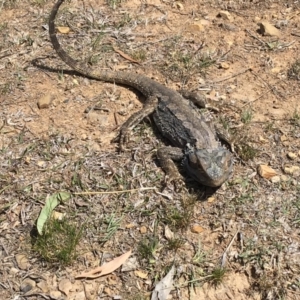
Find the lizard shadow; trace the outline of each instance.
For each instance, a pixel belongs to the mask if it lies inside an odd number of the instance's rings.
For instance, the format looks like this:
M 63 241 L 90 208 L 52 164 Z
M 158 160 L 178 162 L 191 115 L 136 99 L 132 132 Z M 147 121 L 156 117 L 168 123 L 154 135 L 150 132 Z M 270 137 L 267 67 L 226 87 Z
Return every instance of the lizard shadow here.
M 185 187 L 188 191 L 197 195 L 197 201 L 206 201 L 208 197 L 212 196 L 218 191 L 219 187 L 211 187 L 203 185 L 199 183 L 187 175 L 183 167 L 179 162 L 175 162 L 179 172 L 184 180 Z M 48 58 L 52 58 L 52 56 L 43 56 L 45 57 L 36 58 L 30 62 L 32 65 L 41 70 L 53 73 L 61 72 L 61 73 L 73 76 L 74 75 L 85 78 L 88 76 L 83 75 L 78 72 L 74 70 L 69 70 L 59 69 L 47 66 L 38 62 L 42 59 Z M 157 128 L 151 116 L 146 118 L 142 121 L 150 125 L 153 130 L 154 134 L 157 138 L 163 142 L 165 146 L 171 145 L 169 141 L 164 137 L 162 135 Z M 142 93 L 135 89 L 127 85 L 118 84 L 118 85 L 127 89 L 134 93 L 137 97 L 142 103 L 145 101 L 145 97 Z M 156 157 L 155 163 L 159 169 L 161 167 L 158 159 Z

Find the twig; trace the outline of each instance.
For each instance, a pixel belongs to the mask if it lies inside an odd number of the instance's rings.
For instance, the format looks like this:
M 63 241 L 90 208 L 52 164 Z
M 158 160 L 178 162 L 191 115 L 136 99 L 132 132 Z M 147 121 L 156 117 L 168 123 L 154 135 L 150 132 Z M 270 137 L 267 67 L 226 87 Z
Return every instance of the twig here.
M 210 82 L 213 83 L 217 83 L 233 78 L 244 73 L 245 73 L 250 70 L 251 72 L 252 68 L 250 67 L 245 69 L 244 69 L 236 73 L 223 78 L 216 80 Z
M 263 97 L 264 96 L 271 91 L 272 91 L 273 88 L 269 88 L 269 90 L 267 90 L 267 91 L 263 93 L 255 99 L 251 101 L 249 101 L 245 104 L 242 106 L 241 105 L 241 109 L 248 105 L 249 105 L 257 101 Z
M 132 189 L 117 191 L 112 191 L 94 192 L 76 192 L 72 194 L 77 195 L 88 195 L 105 194 L 117 194 L 131 192 L 131 193 L 139 191 L 154 190 L 157 188 L 153 187 L 143 187 L 145 188 Z
M 300 33 L 291 33 L 292 36 L 295 36 L 300 37 Z
M 222 256 L 221 265 L 222 269 L 225 266 L 227 257 L 227 254 L 231 247 L 239 231 L 239 229 L 238 229 L 232 239 L 228 246 L 224 252 Z
M 246 32 L 253 38 L 257 40 L 262 44 L 265 45 L 267 45 L 267 43 L 261 40 L 250 32 L 248 29 L 245 29 Z

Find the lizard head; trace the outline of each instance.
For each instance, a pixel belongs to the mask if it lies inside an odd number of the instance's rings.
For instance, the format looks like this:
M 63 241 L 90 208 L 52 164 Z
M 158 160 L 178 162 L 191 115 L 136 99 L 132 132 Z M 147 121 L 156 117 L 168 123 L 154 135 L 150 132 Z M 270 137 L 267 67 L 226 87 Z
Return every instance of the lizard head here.
M 187 170 L 188 174 L 192 177 L 197 181 L 204 185 L 214 187 L 218 187 L 222 185 L 226 180 L 228 180 L 233 170 L 233 161 L 232 154 L 226 149 L 221 147 L 216 149 L 196 149 L 188 151 L 185 156 L 184 163 Z

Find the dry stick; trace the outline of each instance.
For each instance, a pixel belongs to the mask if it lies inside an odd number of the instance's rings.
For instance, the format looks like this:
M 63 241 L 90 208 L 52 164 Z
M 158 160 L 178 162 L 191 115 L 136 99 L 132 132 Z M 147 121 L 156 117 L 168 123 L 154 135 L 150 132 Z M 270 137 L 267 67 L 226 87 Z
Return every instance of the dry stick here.
M 221 267 L 223 268 L 226 263 L 227 255 L 227 254 L 231 247 L 239 231 L 239 229 L 238 229 L 232 239 L 228 246 L 224 252 L 222 256 Z
M 261 40 L 250 32 L 248 29 L 245 29 L 248 34 L 253 38 L 257 40 L 261 43 L 265 45 L 267 45 L 267 42 L 265 42 Z
M 241 109 L 248 105 L 249 105 L 257 101 L 263 97 L 264 96 L 271 91 L 272 91 L 273 88 L 270 88 L 270 89 L 263 93 L 255 99 L 251 101 L 248 101 L 247 103 L 242 106 L 241 105 Z
M 72 193 L 75 195 L 88 195 L 105 194 L 116 194 L 130 192 L 144 191 L 149 190 L 154 190 L 157 188 L 153 187 L 143 187 L 145 188 L 133 189 L 117 191 L 106 191 L 100 192 L 78 192 Z
M 292 36 L 295 36 L 300 37 L 300 33 L 291 33 Z
M 258 74 L 256 72 L 252 71 L 253 75 L 260 79 L 273 93 L 275 96 L 275 97 L 279 96 L 272 90 L 276 90 L 276 87 L 271 85 Z M 282 95 L 278 95 L 281 97 L 285 99 L 287 98 Z
M 247 68 L 242 70 L 236 73 L 220 79 L 213 81 L 210 82 L 213 83 L 217 83 L 233 78 L 244 73 L 245 73 L 250 70 L 251 72 L 252 68 L 250 67 Z

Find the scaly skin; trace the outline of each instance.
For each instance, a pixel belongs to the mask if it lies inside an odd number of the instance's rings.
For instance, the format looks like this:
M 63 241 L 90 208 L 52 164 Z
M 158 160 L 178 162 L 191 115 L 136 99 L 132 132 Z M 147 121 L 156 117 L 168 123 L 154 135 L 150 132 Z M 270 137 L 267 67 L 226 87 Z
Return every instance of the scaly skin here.
M 162 135 L 167 138 L 174 147 L 164 147 L 158 150 L 158 157 L 162 167 L 168 175 L 171 181 L 175 181 L 181 178 L 173 160 L 179 160 L 183 161 L 187 174 L 202 184 L 207 186 L 218 187 L 230 177 L 233 169 L 233 161 L 231 153 L 220 145 L 216 137 L 216 133 L 213 125 L 205 120 L 204 116 L 198 113 L 188 100 L 184 98 L 177 92 L 145 76 L 129 72 L 123 72 L 106 70 L 96 71 L 86 65 L 71 58 L 62 48 L 57 38 L 55 30 L 55 18 L 60 7 L 64 0 L 59 0 L 54 6 L 50 15 L 49 22 L 49 31 L 50 37 L 53 47 L 61 59 L 71 68 L 84 76 L 101 81 L 116 83 L 132 87 L 141 92 L 147 99 L 142 110 L 132 115 L 122 126 L 120 130 L 120 148 L 122 149 L 125 143 L 128 132 L 138 124 L 145 117 L 152 114 L 155 123 Z

